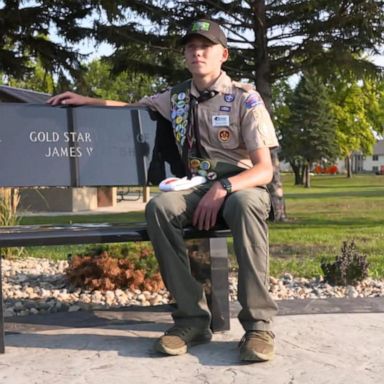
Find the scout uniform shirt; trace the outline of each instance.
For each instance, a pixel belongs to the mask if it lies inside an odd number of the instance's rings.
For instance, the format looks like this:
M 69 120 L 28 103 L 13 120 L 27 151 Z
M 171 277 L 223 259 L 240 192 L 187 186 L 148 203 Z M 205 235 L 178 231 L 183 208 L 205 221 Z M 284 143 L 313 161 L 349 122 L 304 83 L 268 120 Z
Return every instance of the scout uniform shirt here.
M 259 94 L 248 84 L 243 84 L 234 81 L 223 71 L 220 76 L 208 90 L 218 92 L 215 96 L 198 104 L 197 115 L 197 122 L 200 138 L 200 144 L 204 151 L 203 156 L 208 162 L 228 164 L 243 169 L 251 168 L 253 164 L 250 159 L 249 152 L 262 147 L 277 147 L 278 143 L 272 121 Z M 145 106 L 157 111 L 168 120 L 174 120 L 176 112 L 172 107 L 171 98 L 171 89 L 150 97 L 143 97 L 136 105 Z M 197 98 L 201 95 L 192 82 L 189 93 Z M 185 94 L 181 94 L 180 99 L 184 98 Z M 179 141 L 179 150 L 182 146 Z

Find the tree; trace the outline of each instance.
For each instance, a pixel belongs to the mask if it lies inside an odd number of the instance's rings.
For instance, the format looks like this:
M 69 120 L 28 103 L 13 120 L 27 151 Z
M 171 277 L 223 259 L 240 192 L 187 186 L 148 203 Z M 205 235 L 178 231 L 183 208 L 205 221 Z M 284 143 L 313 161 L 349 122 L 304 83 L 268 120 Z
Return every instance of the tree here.
M 19 80 L 32 69 L 38 61 L 46 71 L 59 76 L 59 84 L 63 79 L 74 78 L 80 78 L 82 70 L 81 62 L 85 57 L 79 53 L 79 49 L 74 49 L 74 44 L 93 37 L 93 23 L 85 23 L 86 18 L 105 15 L 106 20 L 118 20 L 121 15 L 119 7 L 125 1 L 93 0 L 38 0 L 34 1 L 22 0 L 2 0 L 0 4 L 0 72 Z M 51 32 L 55 31 L 56 38 L 54 40 Z
M 111 70 L 111 64 L 102 60 L 94 60 L 86 66 L 86 72 L 84 76 L 84 92 L 87 94 L 106 99 L 118 100 L 130 102 L 136 101 L 146 95 L 150 95 L 157 92 L 163 85 L 162 81 L 154 77 L 143 73 L 130 71 L 130 72 L 125 71 L 113 76 Z
M 310 187 L 310 171 L 314 162 L 319 162 L 325 159 L 330 160 L 334 160 L 339 153 L 336 141 L 336 132 L 332 106 L 329 100 L 326 88 L 321 78 L 314 71 L 307 72 L 303 75 L 294 91 L 289 104 L 290 113 L 285 124 L 286 129 L 282 131 L 281 143 L 283 148 L 282 153 L 286 160 L 289 161 L 295 173 L 295 179 L 298 180 L 303 174 L 305 187 Z
M 384 128 L 384 82 L 373 81 L 368 77 L 360 80 L 353 76 L 345 77 L 339 76 L 328 83 L 328 88 L 332 91 L 330 95 L 333 102 L 333 107 L 335 118 L 337 125 L 336 135 L 341 155 L 346 159 L 347 169 L 347 177 L 352 177 L 352 152 L 361 150 L 363 154 L 370 154 L 376 141 L 375 133 L 382 133 Z
M 21 79 L 16 78 L 12 76 L 7 76 L 7 85 L 20 88 L 29 89 L 36 91 L 52 94 L 55 89 L 55 83 L 52 75 L 45 70 L 40 63 L 37 63 L 33 66 L 29 63 L 30 71 L 24 74 Z

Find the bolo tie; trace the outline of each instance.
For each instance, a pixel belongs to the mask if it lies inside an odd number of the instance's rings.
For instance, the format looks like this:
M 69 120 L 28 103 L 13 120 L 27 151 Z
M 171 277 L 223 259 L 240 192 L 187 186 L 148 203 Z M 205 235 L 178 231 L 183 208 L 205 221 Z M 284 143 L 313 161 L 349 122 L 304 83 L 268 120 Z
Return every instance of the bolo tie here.
M 190 105 L 188 119 L 188 123 L 186 135 L 186 139 L 183 146 L 182 156 L 186 169 L 186 173 L 189 179 L 192 177 L 189 165 L 188 159 L 190 154 L 196 155 L 196 157 L 201 158 L 203 153 L 201 143 L 200 133 L 198 123 L 198 105 L 203 102 L 208 100 L 216 96 L 219 92 L 212 90 L 205 90 L 197 97 L 190 95 Z

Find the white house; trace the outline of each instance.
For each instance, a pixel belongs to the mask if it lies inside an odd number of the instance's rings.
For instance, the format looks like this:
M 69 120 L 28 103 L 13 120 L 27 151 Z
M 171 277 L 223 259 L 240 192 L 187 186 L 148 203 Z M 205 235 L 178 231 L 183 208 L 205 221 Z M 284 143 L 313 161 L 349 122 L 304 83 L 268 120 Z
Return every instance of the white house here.
M 352 173 L 375 173 L 380 172 L 384 175 L 384 140 L 379 140 L 374 146 L 372 155 L 364 155 L 360 152 L 355 152 L 352 156 Z M 339 173 L 346 173 L 346 165 L 344 159 L 341 159 L 335 162 Z M 279 167 L 281 172 L 291 172 L 292 170 L 290 164 L 284 161 L 280 161 Z
M 352 155 L 352 173 L 360 173 L 364 172 L 375 173 L 380 172 L 384 173 L 384 140 L 379 140 L 374 146 L 372 155 L 364 155 L 360 152 L 357 152 Z M 336 163 L 339 169 L 339 172 L 346 172 L 345 164 L 344 160 L 340 160 Z

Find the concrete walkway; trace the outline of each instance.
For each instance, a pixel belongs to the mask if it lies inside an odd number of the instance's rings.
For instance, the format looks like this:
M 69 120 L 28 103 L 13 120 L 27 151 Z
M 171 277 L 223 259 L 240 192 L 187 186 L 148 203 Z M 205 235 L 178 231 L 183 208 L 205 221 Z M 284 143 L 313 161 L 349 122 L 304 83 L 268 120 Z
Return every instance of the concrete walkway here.
M 297 300 L 280 302 L 280 314 L 276 319 L 274 329 L 276 335 L 277 357 L 269 363 L 247 364 L 238 361 L 237 344 L 243 332 L 235 316 L 239 304 L 232 304 L 231 331 L 224 333 L 216 333 L 211 343 L 194 347 L 188 354 L 176 357 L 160 356 L 151 350 L 154 342 L 171 323 L 170 306 L 148 307 L 132 307 L 117 311 L 110 310 L 90 312 L 62 313 L 9 319 L 6 323 L 6 353 L 0 356 L 0 383 L 9 384 L 85 384 L 110 384 L 212 383 L 223 384 L 229 383 L 276 384 L 347 384 L 377 384 L 383 382 L 384 372 L 384 298 L 366 299 Z
M 212 343 L 194 347 L 188 354 L 176 357 L 160 356 L 152 350 L 153 343 L 171 323 L 170 307 L 130 307 L 123 310 L 48 314 L 6 319 L 6 353 L 0 356 L 0 384 L 7 384 L 160 384 L 164 383 L 247 384 L 377 384 L 383 382 L 384 372 L 384 298 L 366 299 L 292 300 L 279 302 L 280 310 L 274 326 L 276 336 L 277 356 L 272 362 L 257 364 L 239 363 L 237 345 L 244 332 L 235 317 L 240 307 L 237 303 L 232 305 L 231 328 L 229 332 L 215 334 Z M 88 213 L 143 211 L 145 205 L 140 201 L 122 201 L 113 208 L 100 208 Z

